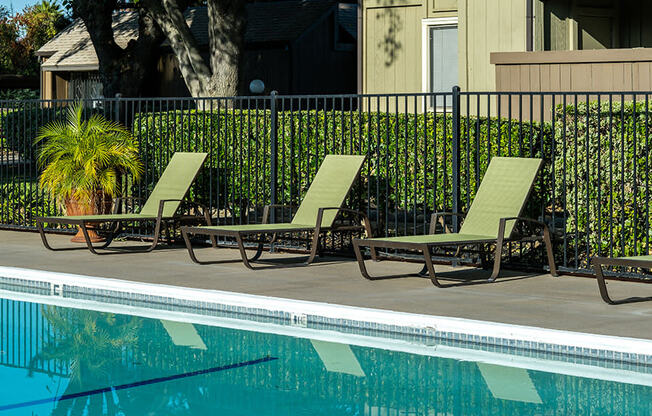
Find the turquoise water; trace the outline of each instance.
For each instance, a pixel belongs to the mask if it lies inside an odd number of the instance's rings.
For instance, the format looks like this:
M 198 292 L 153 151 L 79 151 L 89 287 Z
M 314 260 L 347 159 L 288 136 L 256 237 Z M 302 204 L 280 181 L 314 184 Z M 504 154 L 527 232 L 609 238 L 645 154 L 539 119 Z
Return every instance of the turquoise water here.
M 617 415 L 652 415 L 652 387 L 637 385 L 635 376 L 629 384 L 481 363 L 263 333 L 66 308 L 0 299 L 0 415 L 379 415 L 565 415 L 572 414 Z

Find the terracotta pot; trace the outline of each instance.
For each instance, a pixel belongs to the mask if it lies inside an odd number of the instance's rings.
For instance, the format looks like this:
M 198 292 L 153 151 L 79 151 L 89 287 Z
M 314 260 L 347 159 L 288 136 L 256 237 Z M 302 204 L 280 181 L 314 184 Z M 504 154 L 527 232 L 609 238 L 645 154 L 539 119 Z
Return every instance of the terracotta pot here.
M 92 199 L 91 201 L 80 201 L 75 198 L 70 198 L 65 201 L 66 214 L 69 216 L 92 215 L 106 214 L 111 212 L 112 200 L 99 190 Z M 98 235 L 94 228 L 99 224 L 87 223 L 87 229 L 91 242 L 95 243 L 105 241 L 105 238 Z M 77 243 L 86 243 L 81 229 L 78 229 L 78 231 L 71 241 Z

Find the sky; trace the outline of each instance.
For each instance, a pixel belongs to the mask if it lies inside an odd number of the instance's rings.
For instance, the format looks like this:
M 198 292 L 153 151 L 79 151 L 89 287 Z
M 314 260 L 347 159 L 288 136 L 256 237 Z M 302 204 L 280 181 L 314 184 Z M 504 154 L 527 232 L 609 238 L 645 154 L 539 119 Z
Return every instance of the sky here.
M 10 7 L 13 6 L 14 12 L 18 12 L 22 10 L 23 10 L 24 7 L 28 5 L 32 5 L 40 2 L 40 0 L 0 0 L 0 4 L 8 8 L 12 8 Z

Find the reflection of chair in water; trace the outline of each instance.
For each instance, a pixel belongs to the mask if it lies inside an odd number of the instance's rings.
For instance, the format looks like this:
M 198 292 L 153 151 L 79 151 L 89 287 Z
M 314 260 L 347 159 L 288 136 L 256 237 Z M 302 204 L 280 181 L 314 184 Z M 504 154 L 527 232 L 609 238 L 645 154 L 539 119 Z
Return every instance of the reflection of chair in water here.
M 175 345 L 193 348 L 202 350 L 206 350 L 207 348 L 201 337 L 197 332 L 193 324 L 188 323 L 160 320 L 163 326 L 169 335 Z
M 526 369 L 482 363 L 477 363 L 479 369 L 488 387 L 492 394 L 496 399 L 500 399 L 530 403 L 541 404 L 542 401 Z
M 360 365 L 360 364 L 349 345 L 315 340 L 311 340 L 312 345 L 318 354 L 327 371 L 348 374 L 360 377 L 366 376 Z

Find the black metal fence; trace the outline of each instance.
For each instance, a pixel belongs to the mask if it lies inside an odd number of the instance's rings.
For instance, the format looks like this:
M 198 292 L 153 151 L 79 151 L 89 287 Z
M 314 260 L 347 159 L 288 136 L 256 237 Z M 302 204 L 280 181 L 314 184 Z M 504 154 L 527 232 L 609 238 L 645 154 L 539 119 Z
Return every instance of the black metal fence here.
M 650 254 L 650 207 L 649 92 L 464 92 L 455 87 L 451 92 L 424 94 L 235 97 L 213 98 L 117 99 L 86 100 L 86 110 L 120 121 L 134 132 L 146 170 L 140 182 L 123 181 L 125 194 L 146 198 L 174 151 L 208 151 L 209 158 L 191 190 L 191 197 L 209 206 L 216 221 L 222 224 L 260 222 L 264 204 L 298 204 L 326 153 L 368 155 L 361 177 L 347 203 L 368 213 L 377 235 L 402 235 L 427 233 L 430 214 L 435 211 L 465 211 L 472 201 L 491 156 L 543 157 L 545 163 L 528 205 L 527 214 L 548 223 L 554 234 L 555 258 L 563 271 L 587 271 L 591 256 Z M 68 101 L 0 101 L 0 224 L 6 228 L 33 229 L 35 216 L 61 212 L 56 203 L 38 185 L 37 147 L 32 142 L 41 126 L 64 117 Z M 526 245 L 514 245 L 508 255 L 525 264 L 545 264 L 536 252 Z

